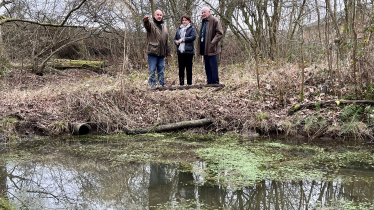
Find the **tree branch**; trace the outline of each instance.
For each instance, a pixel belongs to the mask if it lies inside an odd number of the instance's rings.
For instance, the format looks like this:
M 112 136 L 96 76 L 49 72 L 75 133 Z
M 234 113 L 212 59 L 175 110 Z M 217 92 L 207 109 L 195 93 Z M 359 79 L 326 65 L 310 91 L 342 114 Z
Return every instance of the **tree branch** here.
M 370 105 L 374 105 L 374 101 L 370 100 L 330 100 L 328 101 L 321 101 L 309 103 L 299 104 L 292 107 L 288 110 L 288 115 L 291 115 L 300 110 L 304 108 L 307 109 L 313 109 L 318 106 L 322 107 L 330 105 L 346 104 L 344 105 L 351 104 L 359 104 Z
M 0 16 L 0 25 L 3 25 L 4 23 L 13 22 L 22 22 L 39 25 L 41 26 L 60 27 L 74 27 L 78 28 L 82 27 L 85 28 L 82 26 L 75 26 L 69 25 L 65 26 L 65 25 L 67 21 L 70 17 L 72 13 L 80 8 L 87 0 L 82 0 L 80 4 L 76 7 L 69 11 L 69 12 L 65 17 L 61 24 L 46 23 L 35 21 L 30 20 L 13 18 L 9 18 L 4 16 Z M 0 8 L 5 5 L 14 2 L 2 0 L 4 1 L 0 3 Z
M 80 4 L 76 7 L 69 11 L 69 12 L 65 17 L 64 21 L 60 24 L 60 26 L 64 26 L 64 25 L 67 21 L 73 12 L 79 9 L 86 1 L 87 0 L 82 0 Z
M 8 18 L 4 16 L 0 16 L 0 25 L 2 25 L 9 22 L 22 22 L 27 23 L 34 24 L 42 26 L 57 27 L 66 27 L 81 28 L 85 28 L 82 26 L 76 26 L 68 25 L 64 26 L 60 24 L 44 23 L 36 21 L 26 20 L 24 19 Z
M 3 0 L 0 4 L 0 8 L 3 7 L 8 4 L 13 3 L 13 1 L 9 1 Z

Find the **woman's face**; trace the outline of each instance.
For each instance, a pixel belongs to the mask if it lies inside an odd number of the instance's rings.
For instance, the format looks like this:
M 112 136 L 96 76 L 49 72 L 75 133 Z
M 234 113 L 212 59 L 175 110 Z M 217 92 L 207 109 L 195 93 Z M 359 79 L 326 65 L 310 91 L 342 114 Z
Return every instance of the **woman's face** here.
M 182 24 L 185 26 L 187 26 L 190 22 L 185 18 L 182 19 Z

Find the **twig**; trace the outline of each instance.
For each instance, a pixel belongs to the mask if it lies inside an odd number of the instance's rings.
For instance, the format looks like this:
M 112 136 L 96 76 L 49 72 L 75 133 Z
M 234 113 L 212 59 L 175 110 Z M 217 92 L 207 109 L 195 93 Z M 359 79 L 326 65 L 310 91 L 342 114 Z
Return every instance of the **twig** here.
M 338 104 L 359 104 L 374 105 L 374 101 L 370 100 L 330 100 L 328 101 L 320 101 L 320 104 L 319 104 L 321 107 L 329 105 Z M 308 109 L 312 109 L 316 107 L 317 106 L 317 102 L 312 102 L 314 103 L 310 103 L 300 104 L 296 105 L 290 108 L 288 112 L 288 115 L 291 115 L 300 110 L 304 108 Z

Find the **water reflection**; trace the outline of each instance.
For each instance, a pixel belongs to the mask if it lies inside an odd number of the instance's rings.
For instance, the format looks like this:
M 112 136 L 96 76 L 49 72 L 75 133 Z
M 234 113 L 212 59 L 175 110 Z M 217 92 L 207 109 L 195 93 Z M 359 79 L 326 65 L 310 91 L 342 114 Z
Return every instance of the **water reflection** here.
M 373 185 L 353 178 L 351 183 L 316 181 L 312 180 L 279 182 L 270 180 L 264 181 L 255 186 L 236 191 L 227 190 L 219 187 L 207 187 L 201 184 L 196 184 L 197 176 L 193 174 L 178 171 L 178 165 L 152 164 L 131 164 L 123 166 L 111 166 L 104 163 L 97 163 L 91 160 L 83 160 L 75 158 L 57 157 L 41 161 L 32 161 L 24 163 L 9 162 L 5 165 L 0 166 L 0 191 L 7 190 L 7 196 L 19 205 L 19 209 L 150 209 L 154 209 L 160 204 L 166 204 L 170 207 L 186 203 L 193 203 L 193 207 L 197 208 L 201 206 L 222 207 L 233 209 L 314 209 L 318 202 L 325 206 L 333 199 L 363 202 L 374 200 Z M 354 178 L 360 175 L 351 176 L 358 171 L 350 171 L 346 173 Z M 373 172 L 368 171 L 366 175 L 373 176 Z M 362 175 L 363 171 L 357 173 Z

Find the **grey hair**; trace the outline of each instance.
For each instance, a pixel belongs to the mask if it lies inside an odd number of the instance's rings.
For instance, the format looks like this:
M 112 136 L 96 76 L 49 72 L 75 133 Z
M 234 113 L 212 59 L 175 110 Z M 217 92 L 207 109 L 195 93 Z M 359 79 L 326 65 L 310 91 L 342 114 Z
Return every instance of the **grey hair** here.
M 155 10 L 154 15 L 157 11 L 161 11 L 159 12 L 163 13 L 160 9 L 156 9 L 158 10 Z
M 204 6 L 201 10 L 204 10 L 211 11 L 209 7 Z

